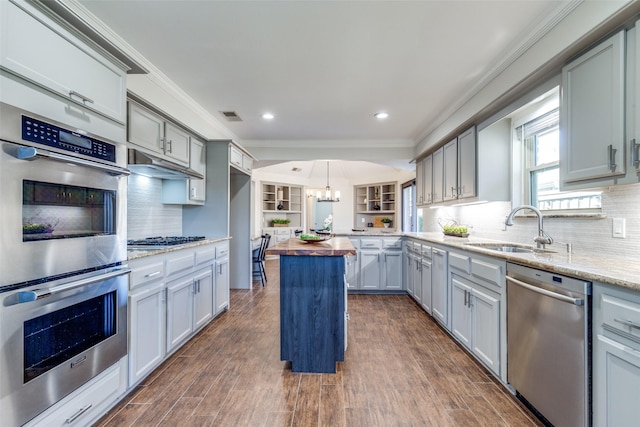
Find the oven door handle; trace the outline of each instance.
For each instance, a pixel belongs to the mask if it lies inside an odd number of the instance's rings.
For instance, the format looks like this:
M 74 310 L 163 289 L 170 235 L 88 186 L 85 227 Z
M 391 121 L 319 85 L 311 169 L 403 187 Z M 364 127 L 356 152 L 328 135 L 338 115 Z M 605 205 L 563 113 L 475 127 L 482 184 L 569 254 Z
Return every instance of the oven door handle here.
M 98 282 L 103 281 L 130 273 L 131 270 L 127 267 L 121 267 L 115 269 L 108 273 L 105 273 L 83 279 L 44 289 L 37 289 L 30 291 L 21 291 L 16 293 L 17 298 L 16 298 L 11 301 L 6 305 L 12 305 L 36 301 L 63 292 L 71 290 Z
M 30 160 L 40 158 L 44 158 L 78 165 L 85 166 L 104 171 L 113 175 L 130 175 L 130 171 L 125 168 L 103 164 L 69 156 L 62 154 L 32 147 L 19 147 L 16 153 L 16 158 L 24 160 Z
M 584 300 L 581 298 L 575 298 L 556 293 L 530 284 L 508 276 L 506 276 L 506 280 L 514 284 L 525 288 L 537 293 L 565 302 L 580 306 L 584 305 Z

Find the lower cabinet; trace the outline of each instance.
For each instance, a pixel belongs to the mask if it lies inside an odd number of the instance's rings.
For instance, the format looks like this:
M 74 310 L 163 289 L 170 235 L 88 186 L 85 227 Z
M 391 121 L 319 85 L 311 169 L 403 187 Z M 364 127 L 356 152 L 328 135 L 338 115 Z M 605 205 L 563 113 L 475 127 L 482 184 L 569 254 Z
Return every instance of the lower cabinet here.
M 500 345 L 500 296 L 461 277 L 451 274 L 451 331 L 454 336 L 490 369 L 499 375 Z
M 432 316 L 439 322 L 446 327 L 448 326 L 448 296 L 447 259 L 448 255 L 445 250 L 433 248 L 432 251 L 432 306 Z
M 229 246 L 227 241 L 220 243 L 205 245 L 137 259 L 130 261 L 131 274 L 129 296 L 129 347 L 128 351 L 129 367 L 129 387 L 133 387 L 156 368 L 168 355 L 176 350 L 217 315 L 229 307 Z
M 360 289 L 367 290 L 377 290 L 381 288 L 381 275 L 380 250 L 360 250 Z
M 636 426 L 640 417 L 640 344 L 640 293 L 597 283 L 593 283 L 593 426 L 601 427 Z
M 216 306 L 215 313 L 216 315 L 229 308 L 229 290 L 230 286 L 229 271 L 229 258 L 224 257 L 220 259 L 216 259 L 215 268 L 216 275 L 215 282 L 216 293 L 215 296 Z
M 166 347 L 166 326 L 165 287 L 162 281 L 147 289 L 131 292 L 129 296 L 129 385 L 134 384 L 151 372 L 164 359 Z
M 420 265 L 420 277 L 421 299 L 421 304 L 423 308 L 427 313 L 432 314 L 432 276 L 431 259 L 422 258 Z
M 413 261 L 414 266 L 413 267 L 412 283 L 413 297 L 418 304 L 422 304 L 422 289 L 421 285 L 422 279 L 422 265 L 421 258 L 415 254 Z
M 383 264 L 382 268 L 383 274 L 383 289 L 391 291 L 399 291 L 403 289 L 402 278 L 402 250 L 384 250 L 382 254 L 383 256 Z

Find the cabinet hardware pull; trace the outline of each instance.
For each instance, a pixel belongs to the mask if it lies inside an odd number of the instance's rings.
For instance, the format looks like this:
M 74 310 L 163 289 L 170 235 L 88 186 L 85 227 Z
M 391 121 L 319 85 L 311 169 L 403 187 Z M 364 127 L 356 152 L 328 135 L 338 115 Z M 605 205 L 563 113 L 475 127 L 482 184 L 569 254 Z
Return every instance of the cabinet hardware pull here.
M 609 171 L 614 172 L 617 166 L 615 162 L 615 157 L 617 150 L 618 149 L 613 148 L 613 147 L 612 143 L 608 146 L 609 166 Z
M 87 405 L 83 407 L 70 417 L 66 419 L 65 423 L 67 424 L 71 424 L 78 418 L 92 408 L 92 404 L 87 404 Z
M 632 321 L 627 320 L 623 320 L 615 318 L 614 317 L 614 321 L 615 321 L 629 327 L 637 329 L 640 329 L 640 324 L 637 323 Z
M 506 275 L 506 281 L 511 283 L 525 288 L 537 293 L 565 302 L 580 306 L 584 305 L 584 300 L 580 298 L 575 298 L 556 293 L 524 282 Z
M 170 153 L 172 153 L 172 140 L 168 140 L 167 143 L 167 148 L 168 146 L 167 151 Z
M 90 98 L 85 96 L 75 91 L 71 90 L 69 93 L 69 97 L 76 96 L 82 99 L 83 102 L 87 102 L 93 104 L 94 102 L 95 101 Z
M 159 271 L 155 271 L 157 272 L 150 273 L 145 275 L 144 277 L 146 278 L 150 278 L 158 275 L 162 273 Z
M 451 196 L 452 198 L 456 198 L 456 188 L 452 186 L 451 189 Z
M 464 305 L 466 306 L 468 305 L 467 301 L 467 297 L 468 293 L 467 290 L 464 290 Z
M 631 140 L 631 152 L 632 164 L 637 168 L 640 166 L 640 162 L 638 150 L 640 148 L 640 144 L 636 143 L 636 139 L 635 138 Z

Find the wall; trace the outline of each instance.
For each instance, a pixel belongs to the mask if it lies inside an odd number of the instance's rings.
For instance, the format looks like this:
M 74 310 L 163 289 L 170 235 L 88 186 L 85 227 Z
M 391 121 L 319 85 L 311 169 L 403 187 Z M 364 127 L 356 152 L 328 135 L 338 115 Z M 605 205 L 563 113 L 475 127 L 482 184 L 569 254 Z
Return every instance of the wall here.
M 155 236 L 182 236 L 182 206 L 161 204 L 162 190 L 162 180 L 139 175 L 131 174 L 128 178 L 127 202 L 128 206 L 127 225 L 127 239 L 136 239 Z
M 574 253 L 595 252 L 618 257 L 621 261 L 636 262 L 640 253 L 640 247 L 634 237 L 640 235 L 640 184 L 631 184 L 602 189 L 602 213 L 607 216 L 601 219 L 572 217 L 566 218 L 544 218 L 544 230 L 557 242 L 550 248 L 556 250 L 565 250 L 557 243 L 572 243 Z M 454 219 L 459 223 L 472 226 L 470 232 L 472 236 L 534 245 L 533 237 L 537 235 L 537 221 L 536 217 L 516 218 L 512 227 L 504 227 L 504 221 L 511 209 L 511 202 L 494 202 L 485 204 L 457 207 L 449 207 L 423 210 L 424 220 L 423 231 L 439 231 L 438 219 Z M 612 218 L 624 218 L 626 222 L 626 239 L 612 238 Z
M 390 169 L 387 173 L 372 175 L 362 175 L 356 180 L 331 175 L 330 184 L 332 189 L 341 191 L 341 201 L 332 204 L 333 216 L 333 230 L 351 230 L 354 226 L 354 210 L 353 189 L 354 185 L 394 181 L 398 182 L 397 194 L 401 193 L 401 184 L 416 177 L 414 171 Z M 262 182 L 274 182 L 301 186 L 312 189 L 324 189 L 326 185 L 326 176 L 315 178 L 296 178 L 290 175 L 268 173 L 267 168 L 254 169 L 252 178 L 255 182 L 257 191 L 254 197 L 256 207 L 256 216 L 254 224 L 255 230 L 259 230 L 267 224 L 262 224 L 261 197 Z M 398 216 L 400 211 L 398 206 Z

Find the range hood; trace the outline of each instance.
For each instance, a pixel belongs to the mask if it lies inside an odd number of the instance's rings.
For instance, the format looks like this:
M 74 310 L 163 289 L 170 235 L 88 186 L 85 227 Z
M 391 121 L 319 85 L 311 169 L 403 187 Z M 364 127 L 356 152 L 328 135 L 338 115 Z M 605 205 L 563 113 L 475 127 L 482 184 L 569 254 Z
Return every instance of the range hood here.
M 140 151 L 136 149 L 128 148 L 128 168 L 133 173 L 150 177 L 164 179 L 204 179 L 204 175 L 188 167 L 180 165 L 158 157 Z

